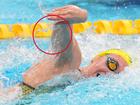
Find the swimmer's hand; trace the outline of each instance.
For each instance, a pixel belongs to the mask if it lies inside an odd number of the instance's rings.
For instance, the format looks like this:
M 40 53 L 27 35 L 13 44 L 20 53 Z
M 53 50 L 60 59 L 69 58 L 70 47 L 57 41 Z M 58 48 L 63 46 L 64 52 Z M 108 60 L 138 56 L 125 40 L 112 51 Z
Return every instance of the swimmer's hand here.
M 84 9 L 82 9 L 76 6 L 72 5 L 67 5 L 69 6 L 66 6 L 54 9 L 51 13 L 47 14 L 49 15 L 53 15 L 52 14 L 61 16 L 62 17 L 66 19 L 71 23 L 78 23 L 86 21 L 87 17 L 87 11 Z M 48 17 L 49 20 L 57 21 L 61 21 L 60 18 L 53 16 Z

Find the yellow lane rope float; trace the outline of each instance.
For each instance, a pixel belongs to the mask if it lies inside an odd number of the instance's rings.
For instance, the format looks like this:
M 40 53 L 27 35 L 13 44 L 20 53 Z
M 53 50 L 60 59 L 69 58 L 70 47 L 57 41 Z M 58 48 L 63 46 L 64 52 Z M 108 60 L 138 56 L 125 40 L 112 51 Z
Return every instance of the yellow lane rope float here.
M 135 20 L 135 24 L 132 20 L 118 20 L 112 21 L 102 20 L 98 20 L 100 21 L 96 21 L 94 24 L 94 32 L 98 34 L 109 34 L 124 35 L 129 35 L 138 34 L 139 27 L 138 25 L 140 24 L 138 20 L 136 22 Z
M 133 21 L 131 20 L 117 20 L 115 21 L 114 21 L 112 25 L 114 26 L 112 26 L 113 28 L 113 34 L 126 35 L 128 35 L 137 34 L 137 30 L 135 29 L 133 25 Z
M 92 26 L 92 23 L 90 22 L 84 22 L 86 23 L 73 24 L 73 32 L 77 34 L 83 32 L 87 29 Z
M 88 22 L 73 24 L 73 26 L 72 26 L 74 34 L 76 35 L 85 31 L 89 28 L 92 28 L 93 32 L 97 34 L 107 34 L 124 35 L 129 35 L 140 34 L 140 19 L 138 19 L 133 21 L 131 20 L 116 20 L 112 21 L 104 20 L 99 20 L 93 23 L 92 22 Z M 0 24 L 0 39 L 7 39 L 17 37 L 23 38 L 27 38 L 32 36 L 32 32 L 34 24 L 21 24 L 16 23 L 18 24 L 10 24 L 12 25 L 4 24 Z M 39 23 L 36 27 L 35 31 L 36 29 L 35 37 L 40 38 L 45 38 L 50 37 L 52 33 L 52 29 L 50 29 L 51 25 L 50 23 Z
M 95 31 L 94 32 L 98 34 L 112 33 L 112 29 L 111 22 L 110 22 L 106 20 L 102 20 L 100 21 L 96 21 L 94 24 Z
M 35 37 L 40 38 L 42 38 L 51 37 L 52 31 L 49 27 L 51 27 L 51 24 L 47 23 L 49 24 L 44 23 L 41 23 L 37 24 L 37 25 L 35 29 L 36 31 L 35 30 L 36 34 L 35 32 Z M 31 26 L 31 34 L 34 26 L 34 25 L 33 23 Z
M 29 25 L 27 24 L 15 24 L 13 25 L 12 26 L 12 31 L 15 35 L 20 37 L 23 38 L 29 37 L 31 33 L 30 32 Z
M 0 24 L 0 39 L 7 39 L 15 37 L 15 34 L 12 32 L 10 32 L 8 25 L 2 24 Z
M 138 34 L 140 34 L 140 18 L 139 20 L 135 20 L 134 22 L 135 26 L 136 29 Z

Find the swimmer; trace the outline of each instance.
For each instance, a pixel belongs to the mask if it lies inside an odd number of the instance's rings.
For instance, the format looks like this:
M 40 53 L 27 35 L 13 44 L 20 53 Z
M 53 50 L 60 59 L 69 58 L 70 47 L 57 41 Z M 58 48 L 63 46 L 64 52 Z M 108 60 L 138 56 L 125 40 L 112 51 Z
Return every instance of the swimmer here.
M 91 63 L 89 64 L 85 67 L 80 67 L 81 62 L 82 58 L 81 57 L 81 53 L 80 49 L 76 40 L 73 35 L 73 40 L 69 48 L 62 54 L 56 56 L 51 60 L 45 59 L 40 61 L 38 64 L 34 65 L 28 70 L 23 74 L 23 83 L 21 83 L 14 87 L 15 88 L 7 89 L 9 94 L 14 92 L 15 91 L 19 91 L 20 94 L 26 94 L 30 93 L 39 86 L 48 81 L 59 75 L 71 72 L 77 72 L 82 76 L 87 78 L 90 77 L 96 77 L 100 75 L 104 75 L 110 73 L 118 73 L 122 72 L 125 68 L 126 67 L 131 64 L 131 59 L 129 55 L 126 52 L 119 49 L 110 49 L 106 51 L 104 51 L 97 55 L 93 58 L 91 58 Z M 85 22 L 87 19 L 87 11 L 76 6 L 70 5 L 54 9 L 50 14 L 52 14 L 59 15 L 68 20 L 71 24 L 76 23 Z M 49 20 L 58 22 L 54 27 L 55 29 L 52 36 L 52 45 L 54 49 L 63 49 L 64 47 L 67 43 L 70 38 L 69 35 L 69 31 L 66 26 L 66 24 L 60 24 L 58 21 L 60 21 L 59 18 L 55 17 L 48 17 Z M 56 41 L 59 41 L 61 38 L 61 40 L 56 46 Z M 2 95 L 1 91 L 0 95 Z

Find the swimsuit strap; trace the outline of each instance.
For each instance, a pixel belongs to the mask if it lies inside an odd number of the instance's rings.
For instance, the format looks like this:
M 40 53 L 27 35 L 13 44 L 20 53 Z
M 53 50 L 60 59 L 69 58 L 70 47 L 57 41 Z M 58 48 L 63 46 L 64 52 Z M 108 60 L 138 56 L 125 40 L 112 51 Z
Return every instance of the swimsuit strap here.
M 23 83 L 20 84 L 20 86 L 22 90 L 22 94 L 23 96 L 29 94 L 35 90 L 36 89 L 27 84 L 23 82 Z

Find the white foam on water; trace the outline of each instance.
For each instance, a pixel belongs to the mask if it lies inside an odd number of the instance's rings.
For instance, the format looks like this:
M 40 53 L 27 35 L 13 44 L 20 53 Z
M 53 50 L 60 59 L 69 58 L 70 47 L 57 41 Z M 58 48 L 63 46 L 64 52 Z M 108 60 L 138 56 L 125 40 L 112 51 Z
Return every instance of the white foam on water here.
M 86 32 L 88 33 L 84 33 L 84 36 L 80 37 L 78 41 L 82 52 L 83 58 L 85 60 L 90 62 L 92 58 L 96 56 L 99 53 L 108 49 L 117 48 L 117 49 L 121 49 L 125 51 L 131 56 L 132 60 L 132 64 L 128 67 L 126 68 L 125 72 L 121 73 L 123 75 L 121 78 L 121 74 L 119 78 L 133 81 L 133 79 L 140 83 L 140 69 L 139 71 L 140 65 L 139 66 L 140 62 L 140 42 L 139 44 L 140 39 L 139 35 L 124 36 L 118 35 L 96 35 L 91 32 Z M 132 81 L 131 83 L 133 83 Z
M 15 40 L 9 42 L 9 46 L 8 44 L 7 48 L 0 52 L 0 58 L 1 56 L 0 63 L 0 70 L 1 70 L 8 67 L 9 68 L 16 66 L 22 63 L 34 61 L 39 56 L 39 52 L 35 51 L 37 52 L 34 52 L 23 45 L 22 44 L 20 41 L 15 39 Z
M 91 78 L 83 80 L 80 81 L 72 85 L 66 87 L 64 90 L 56 92 L 48 93 L 42 95 L 35 98 L 37 101 L 33 102 L 31 105 L 39 101 L 44 103 L 44 96 L 45 98 L 45 102 L 46 104 L 55 103 L 55 105 L 61 105 L 59 104 L 66 105 L 77 105 L 81 104 L 88 105 L 113 105 L 110 103 L 125 105 L 130 104 L 134 104 L 138 105 L 139 101 L 140 85 L 140 69 L 139 71 L 140 65 L 140 50 L 139 46 L 140 46 L 139 40 L 140 42 L 140 37 L 137 35 L 128 36 L 112 35 L 97 35 L 93 34 L 90 30 L 90 32 L 81 33 L 81 36 L 78 36 L 77 38 L 82 52 L 84 64 L 82 66 L 86 65 L 90 62 L 91 58 L 98 54 L 98 53 L 108 49 L 115 48 L 122 49 L 128 53 L 132 58 L 132 64 L 128 67 L 126 67 L 124 72 L 121 73 L 116 75 L 110 74 L 111 75 L 102 76 L 98 78 Z
M 140 91 L 140 69 L 139 71 L 140 65 L 140 49 L 140 45 L 139 40 L 140 42 L 140 38 L 138 35 L 132 36 L 128 36 L 108 35 L 96 35 L 91 32 L 87 31 L 89 32 L 82 33 L 80 34 L 82 35 L 77 37 L 82 54 L 83 58 L 83 62 L 87 62 L 82 65 L 82 66 L 86 65 L 90 62 L 91 58 L 98 54 L 100 52 L 111 48 L 115 48 L 122 49 L 128 53 L 129 53 L 132 58 L 133 63 L 130 66 L 126 68 L 124 72 L 123 72 L 118 75 L 105 76 L 104 78 L 91 78 L 83 81 L 83 80 L 71 86 L 69 86 L 62 92 L 55 92 L 48 94 L 47 93 L 47 99 L 48 97 L 51 101 L 50 97 L 53 96 L 60 98 L 60 97 L 64 97 L 64 94 L 68 94 L 68 97 L 64 99 L 63 103 L 65 104 L 67 103 L 71 104 L 76 105 L 82 102 L 86 104 L 87 103 L 91 100 L 99 100 L 103 99 L 107 97 L 112 97 L 114 96 L 110 93 L 113 92 L 121 95 L 117 97 L 122 97 L 121 93 L 123 90 L 123 94 L 131 89 L 137 90 Z M 25 40 L 19 39 L 21 40 L 15 40 L 11 41 L 7 48 L 0 52 L 0 58 L 1 56 L 0 63 L 0 71 L 6 70 L 4 69 L 6 68 L 13 67 L 21 64 L 22 63 L 29 62 L 33 62 L 32 63 L 37 61 L 42 57 L 42 53 L 41 53 L 33 48 L 29 48 L 25 46 L 30 40 Z M 84 99 L 80 96 L 83 94 L 87 97 L 87 100 L 83 101 L 81 100 Z M 88 93 L 82 93 L 85 91 L 88 91 Z M 41 102 L 41 98 L 37 97 L 38 98 Z M 1 86 L 2 88 L 2 82 L 0 82 Z M 77 99 L 77 102 L 73 103 L 72 102 L 76 101 Z M 6 77 L 3 76 L 4 80 Z M 44 97 L 46 97 L 45 93 Z M 76 97 L 75 99 L 72 97 Z

